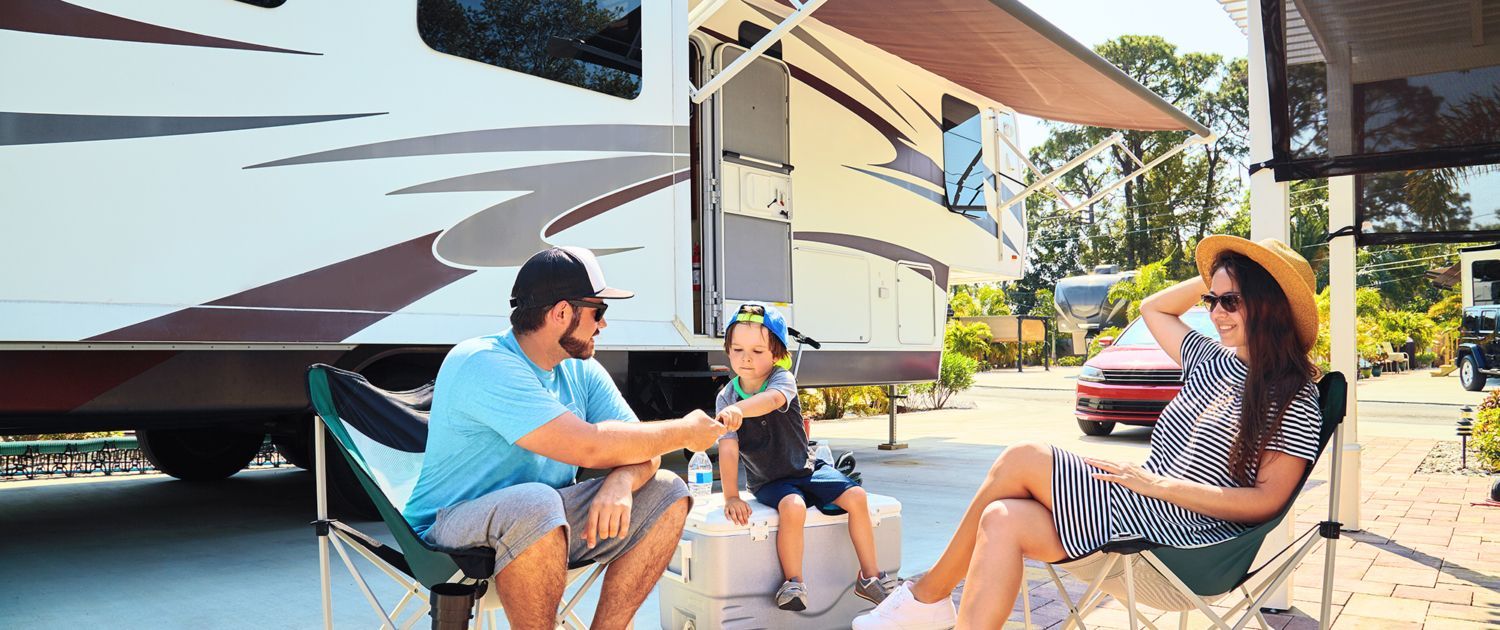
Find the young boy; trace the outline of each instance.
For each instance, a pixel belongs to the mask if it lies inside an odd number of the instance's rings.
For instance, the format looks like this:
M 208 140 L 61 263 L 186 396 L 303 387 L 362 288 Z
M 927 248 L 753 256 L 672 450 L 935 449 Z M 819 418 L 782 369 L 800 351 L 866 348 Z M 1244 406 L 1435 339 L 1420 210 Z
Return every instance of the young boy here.
M 775 308 L 758 304 L 744 304 L 725 330 L 725 349 L 736 376 L 720 391 L 715 405 L 720 420 L 731 426 L 739 424 L 738 431 L 726 433 L 718 443 L 726 517 L 739 524 L 746 525 L 752 509 L 739 496 L 738 476 L 739 460 L 743 455 L 750 491 L 759 503 L 777 508 L 780 517 L 776 546 L 785 581 L 773 597 L 779 609 L 802 612 L 808 606 L 808 592 L 803 580 L 803 529 L 808 506 L 835 513 L 840 509 L 849 512 L 848 528 L 860 566 L 855 585 L 855 594 L 878 605 L 900 582 L 877 569 L 873 530 L 864 490 L 828 463 L 811 459 L 793 375 L 777 363 L 789 358 L 786 322 Z

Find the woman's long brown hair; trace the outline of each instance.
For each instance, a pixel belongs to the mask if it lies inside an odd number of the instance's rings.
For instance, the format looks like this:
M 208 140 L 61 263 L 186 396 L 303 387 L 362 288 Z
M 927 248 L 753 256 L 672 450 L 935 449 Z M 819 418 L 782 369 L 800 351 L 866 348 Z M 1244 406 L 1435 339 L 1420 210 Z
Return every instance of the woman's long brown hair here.
M 1294 398 L 1316 375 L 1316 368 L 1308 358 L 1309 348 L 1297 334 L 1288 299 L 1272 275 L 1250 258 L 1233 252 L 1224 252 L 1215 259 L 1213 271 L 1225 270 L 1237 283 L 1244 311 L 1245 333 L 1249 362 L 1241 404 L 1242 410 L 1240 425 L 1230 455 L 1229 466 L 1232 477 L 1241 485 L 1252 485 L 1252 468 L 1258 468 L 1261 454 L 1280 427 L 1287 409 Z

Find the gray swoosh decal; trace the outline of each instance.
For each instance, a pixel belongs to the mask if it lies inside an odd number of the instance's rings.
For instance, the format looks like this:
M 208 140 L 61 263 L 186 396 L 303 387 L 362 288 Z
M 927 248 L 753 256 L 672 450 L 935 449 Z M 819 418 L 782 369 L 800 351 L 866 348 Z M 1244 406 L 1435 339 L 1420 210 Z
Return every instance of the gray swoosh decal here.
M 532 191 L 527 194 L 489 207 L 461 221 L 438 238 L 433 250 L 440 258 L 460 265 L 486 267 L 518 266 L 535 252 L 550 246 L 542 237 L 542 229 L 556 217 L 605 194 L 687 168 L 687 160 L 681 157 L 650 155 L 619 157 L 530 166 L 460 176 L 401 189 L 389 194 L 410 194 L 487 191 Z M 610 253 L 625 250 L 595 250 Z
M 898 87 L 907 98 L 925 115 L 935 128 L 941 128 L 941 124 L 933 114 L 924 107 L 912 96 L 905 89 L 898 86 Z
M 944 205 L 944 195 L 921 186 L 896 178 L 862 168 L 847 165 L 845 167 L 897 186 L 916 194 L 937 205 Z
M 384 112 L 331 115 L 219 117 L 132 116 L 0 112 L 0 146 L 59 143 L 153 137 L 219 132 L 318 123 L 380 115 Z
M 1008 247 L 1010 251 L 1017 252 L 1019 255 L 1020 251 L 1016 246 L 1008 234 L 1001 234 L 1002 240 L 1004 246 Z
M 687 153 L 687 126 L 653 125 L 561 125 L 496 129 L 449 133 L 392 140 L 313 153 L 252 165 L 245 168 L 258 168 L 371 159 L 473 153 L 519 151 L 619 151 L 624 152 Z

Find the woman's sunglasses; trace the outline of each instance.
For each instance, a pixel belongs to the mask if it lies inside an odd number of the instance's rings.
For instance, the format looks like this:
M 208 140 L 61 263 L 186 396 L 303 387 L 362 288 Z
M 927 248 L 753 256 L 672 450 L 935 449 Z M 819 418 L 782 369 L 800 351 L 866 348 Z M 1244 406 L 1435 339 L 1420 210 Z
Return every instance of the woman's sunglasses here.
M 1211 293 L 1207 293 L 1200 296 L 1203 303 L 1210 312 L 1217 306 L 1222 306 L 1226 313 L 1236 313 L 1243 302 L 1242 295 L 1236 292 L 1230 292 L 1222 295 L 1218 295 Z
M 570 300 L 565 301 L 576 308 L 585 308 L 594 309 L 594 321 L 598 322 L 603 320 L 605 316 L 605 312 L 608 307 L 607 303 L 587 301 L 585 300 Z

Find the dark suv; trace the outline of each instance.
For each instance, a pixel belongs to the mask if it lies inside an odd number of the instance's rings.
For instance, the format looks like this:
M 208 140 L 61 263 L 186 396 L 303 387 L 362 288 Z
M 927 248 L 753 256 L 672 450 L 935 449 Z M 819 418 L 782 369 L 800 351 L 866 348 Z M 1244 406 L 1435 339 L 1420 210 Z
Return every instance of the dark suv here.
M 1500 304 L 1468 307 L 1464 309 L 1460 331 L 1460 341 L 1457 353 L 1457 362 L 1461 385 L 1468 391 L 1481 391 L 1490 376 L 1500 376 L 1500 339 L 1497 335 L 1497 319 L 1500 315 Z

